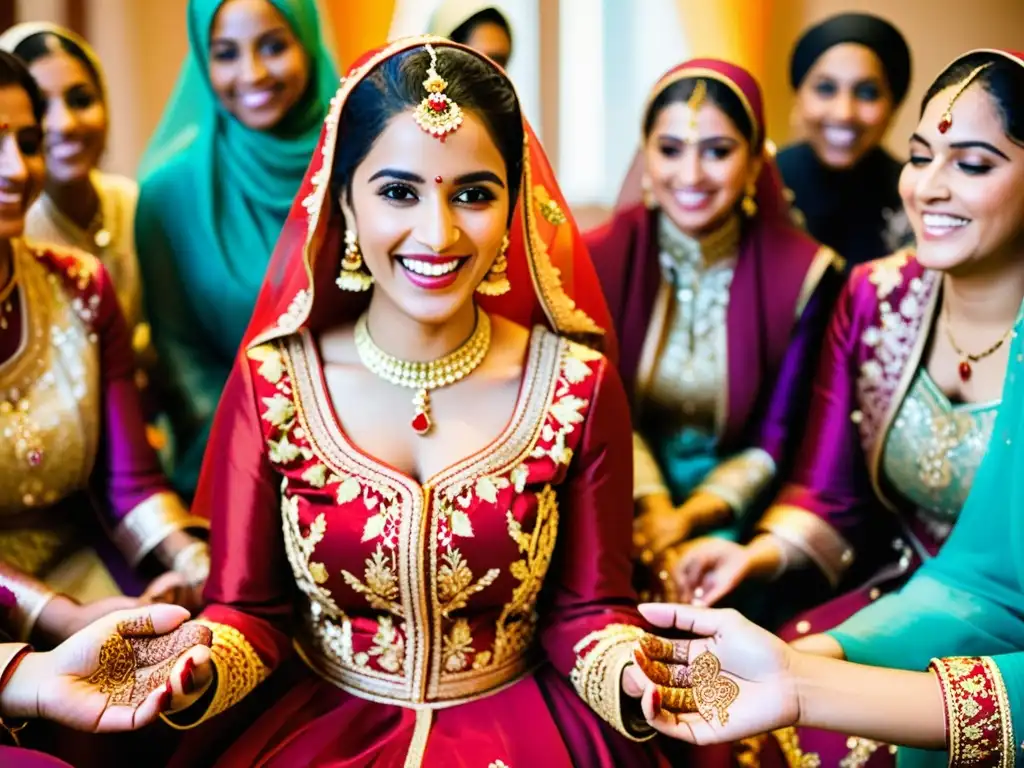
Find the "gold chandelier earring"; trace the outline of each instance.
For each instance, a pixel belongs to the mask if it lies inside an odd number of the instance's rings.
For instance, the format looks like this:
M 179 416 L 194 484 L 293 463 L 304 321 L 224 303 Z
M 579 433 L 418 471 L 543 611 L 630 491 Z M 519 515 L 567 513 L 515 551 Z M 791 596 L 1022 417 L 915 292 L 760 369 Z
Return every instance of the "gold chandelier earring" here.
M 756 183 L 752 181 L 746 185 L 744 196 L 741 202 L 741 209 L 744 215 L 749 218 L 753 218 L 758 213 L 758 206 L 756 200 Z
M 487 274 L 483 282 L 478 285 L 476 289 L 478 293 L 487 296 L 499 296 L 508 292 L 511 287 L 507 274 L 508 263 L 506 253 L 510 244 L 509 236 L 506 234 L 503 239 L 501 248 L 498 255 Z
M 336 284 L 341 290 L 355 292 L 367 291 L 373 285 L 373 278 L 364 268 L 363 260 L 356 233 L 352 230 L 346 228 L 345 235 L 345 249 L 341 264 L 340 274 L 336 280 Z

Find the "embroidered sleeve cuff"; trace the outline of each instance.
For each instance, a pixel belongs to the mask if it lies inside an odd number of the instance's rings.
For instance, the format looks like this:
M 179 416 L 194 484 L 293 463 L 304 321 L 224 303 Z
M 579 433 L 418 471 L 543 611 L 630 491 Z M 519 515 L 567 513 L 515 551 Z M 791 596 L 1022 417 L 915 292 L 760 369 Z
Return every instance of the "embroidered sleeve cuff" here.
M 20 642 L 27 642 L 41 613 L 46 606 L 57 594 L 44 584 L 30 577 L 11 572 L 5 568 L 0 583 L 14 594 L 16 602 L 14 607 L 8 612 L 7 629 L 12 638 Z
M 140 562 L 171 533 L 178 530 L 209 528 L 208 520 L 189 513 L 175 493 L 163 491 L 154 494 L 131 510 L 118 525 L 113 534 L 114 542 L 133 566 Z
M 233 627 L 199 618 L 198 622 L 210 628 L 213 634 L 211 650 L 212 661 L 216 672 L 213 695 L 205 709 L 198 705 L 169 716 L 161 716 L 169 725 L 179 730 L 186 730 L 197 726 L 238 703 L 269 675 L 269 670 L 263 662 L 256 651 L 241 632 Z
M 664 494 L 670 496 L 659 467 L 650 449 L 645 440 L 639 433 L 634 431 L 633 436 L 634 486 L 633 497 L 635 501 L 650 495 Z
M 653 737 L 656 732 L 643 720 L 627 720 L 624 713 L 621 681 L 623 670 L 633 662 L 633 652 L 644 630 L 634 625 L 612 624 L 583 638 L 574 648 L 577 660 L 569 678 L 579 694 L 596 713 L 622 734 L 633 741 L 644 741 Z
M 854 560 L 854 550 L 839 532 L 819 516 L 799 507 L 788 505 L 773 505 L 757 525 L 758 530 L 770 533 L 799 549 L 814 562 L 833 586 L 837 586 L 842 576 Z
M 932 660 L 930 666 L 938 676 L 946 711 L 946 733 L 950 768 L 965 766 L 973 768 L 1011 768 L 1015 763 L 1015 745 L 1009 699 L 1001 673 L 992 658 L 954 657 Z
M 774 478 L 776 471 L 775 461 L 767 452 L 759 448 L 750 448 L 722 462 L 710 473 L 696 490 L 714 494 L 727 502 L 737 517 L 741 516 Z

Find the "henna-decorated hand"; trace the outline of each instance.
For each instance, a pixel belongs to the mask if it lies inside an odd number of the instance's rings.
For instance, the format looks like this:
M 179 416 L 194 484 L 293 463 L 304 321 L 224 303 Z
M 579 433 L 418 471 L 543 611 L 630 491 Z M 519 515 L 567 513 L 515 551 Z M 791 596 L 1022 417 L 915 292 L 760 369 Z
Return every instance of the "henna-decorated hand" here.
M 637 667 L 643 674 L 642 706 L 646 719 L 656 730 L 670 737 L 697 744 L 730 742 L 795 724 L 798 718 L 799 708 L 795 681 L 790 673 L 793 651 L 781 640 L 732 610 L 717 610 L 682 605 L 647 604 L 639 606 L 641 613 L 653 626 L 679 629 L 694 635 L 694 639 L 669 641 L 650 635 L 644 636 L 636 653 Z
M 187 621 L 189 613 L 178 606 L 154 605 L 146 608 L 112 613 L 81 630 L 52 651 L 29 654 L 16 669 L 0 697 L 3 715 L 13 718 L 46 718 L 79 730 L 94 732 L 126 731 L 141 728 L 170 707 L 174 683 L 200 665 L 209 665 L 212 634 L 207 627 Z

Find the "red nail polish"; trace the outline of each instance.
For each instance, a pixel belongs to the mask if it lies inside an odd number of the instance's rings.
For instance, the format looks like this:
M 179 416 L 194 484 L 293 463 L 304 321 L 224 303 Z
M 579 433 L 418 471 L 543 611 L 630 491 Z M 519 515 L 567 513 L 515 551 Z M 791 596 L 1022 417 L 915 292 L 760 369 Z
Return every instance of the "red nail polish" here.
M 652 701 L 654 708 L 656 712 L 660 712 L 661 708 L 661 695 L 659 691 L 655 689 L 652 696 Z
M 194 661 L 189 657 L 185 662 L 181 676 L 181 687 L 184 694 L 190 694 L 195 690 L 194 671 Z
M 158 704 L 158 708 L 162 712 L 168 711 L 171 706 L 173 693 L 170 681 L 168 681 L 165 685 Z

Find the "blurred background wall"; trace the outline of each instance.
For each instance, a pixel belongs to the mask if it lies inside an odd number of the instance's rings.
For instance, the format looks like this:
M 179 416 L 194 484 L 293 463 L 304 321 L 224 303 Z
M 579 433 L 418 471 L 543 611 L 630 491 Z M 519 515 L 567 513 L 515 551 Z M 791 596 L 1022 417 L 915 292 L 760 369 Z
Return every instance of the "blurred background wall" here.
M 912 90 L 887 140 L 891 149 L 901 157 L 916 118 L 917 104 L 930 79 L 954 56 L 972 47 L 1024 48 L 1024 0 L 799 0 L 500 0 L 514 27 L 515 52 L 510 69 L 528 115 L 551 156 L 568 197 L 585 223 L 599 221 L 615 198 L 621 179 L 638 144 L 640 113 L 649 88 L 663 70 L 693 55 L 712 55 L 735 60 L 754 69 L 765 87 L 770 136 L 781 145 L 794 138 L 790 125 L 791 95 L 787 78 L 789 50 L 803 27 L 845 9 L 873 12 L 891 20 L 909 39 L 915 61 Z M 187 0 L 0 0 L 0 26 L 16 21 L 42 19 L 70 25 L 93 42 L 105 66 L 111 90 L 112 131 L 105 165 L 131 175 L 171 92 L 186 50 L 185 15 Z M 394 36 L 422 31 L 439 0 L 320 0 L 328 36 L 343 66 L 351 62 L 359 52 Z

